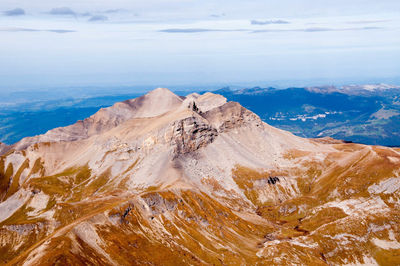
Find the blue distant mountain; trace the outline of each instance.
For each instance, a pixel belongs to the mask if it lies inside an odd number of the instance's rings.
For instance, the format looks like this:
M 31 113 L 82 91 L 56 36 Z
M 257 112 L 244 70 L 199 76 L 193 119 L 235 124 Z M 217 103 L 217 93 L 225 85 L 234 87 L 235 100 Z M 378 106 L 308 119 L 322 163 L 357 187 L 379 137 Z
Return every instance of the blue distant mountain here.
M 270 88 L 255 88 L 236 90 L 223 89 L 214 92 L 224 95 L 228 100 L 240 102 L 245 107 L 256 113 L 266 122 L 276 127 L 290 131 L 299 136 L 312 138 L 329 136 L 338 139 L 361 143 L 394 146 L 400 146 L 400 88 L 396 86 L 382 85 L 365 85 L 363 86 L 346 86 L 342 88 L 331 87 L 297 88 L 278 89 Z
M 259 115 L 264 122 L 279 128 L 290 131 L 299 136 L 313 138 L 327 136 L 353 142 L 391 146 L 400 146 L 400 90 L 399 86 L 379 85 L 345 86 L 341 88 L 331 87 L 292 88 L 282 89 L 256 87 L 236 90 L 225 88 L 213 92 L 223 95 L 230 101 L 235 101 Z M 29 103 L 25 102 L 20 104 L 0 107 L 0 141 L 10 145 L 25 137 L 42 134 L 53 128 L 72 124 L 93 114 L 100 108 L 110 106 L 116 102 L 136 97 L 140 94 L 126 94 L 80 99 L 71 99 L 47 100 Z M 188 92 L 180 92 L 182 96 Z
M 132 98 L 138 97 L 140 94 L 129 94 L 127 95 L 105 96 L 81 99 L 74 99 L 70 98 L 50 101 L 25 102 L 21 104 L 0 107 L 0 142 L 8 144 L 12 144 L 25 137 L 43 134 L 49 130 L 58 127 L 66 126 L 88 117 L 95 113 L 101 108 L 110 106 L 117 102 Z

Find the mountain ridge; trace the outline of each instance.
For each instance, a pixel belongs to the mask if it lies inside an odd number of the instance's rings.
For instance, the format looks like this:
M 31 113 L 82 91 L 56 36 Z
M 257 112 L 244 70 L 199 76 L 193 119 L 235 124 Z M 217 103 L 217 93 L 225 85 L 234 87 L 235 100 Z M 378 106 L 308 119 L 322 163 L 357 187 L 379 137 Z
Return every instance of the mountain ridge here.
M 127 119 L 135 116 L 138 117 L 154 116 L 167 111 L 175 105 L 180 103 L 182 100 L 177 96 L 167 89 L 159 88 L 146 95 L 130 100 L 119 102 L 108 108 L 102 108 L 92 116 L 69 126 L 53 129 L 42 135 L 24 139 L 13 145 L 17 149 L 22 149 L 34 143 L 48 141 L 68 141 L 82 139 L 109 129 L 123 122 Z M 158 106 L 155 111 L 154 106 L 158 103 L 151 103 L 151 101 L 158 101 L 165 104 L 162 106 Z M 165 101 L 160 101 L 161 97 L 165 99 Z M 147 109 L 141 108 L 143 106 L 147 107 Z
M 64 128 L 56 131 L 51 142 L 48 136 L 22 140 L 0 157 L 0 262 L 11 265 L 89 264 L 124 265 L 149 263 L 173 265 L 180 264 L 297 264 L 320 265 L 358 263 L 382 264 L 398 262 L 400 222 L 398 214 L 400 202 L 400 149 L 340 142 L 333 139 L 305 139 L 266 124 L 257 115 L 235 102 L 228 102 L 223 96 L 210 93 L 180 97 L 165 89 L 158 89 L 142 97 L 116 104 L 93 115 L 100 118 L 90 125 L 93 129 L 90 134 L 80 126 L 73 139 Z
M 274 126 L 291 132 L 299 136 L 313 138 L 326 136 L 364 144 L 391 146 L 399 146 L 398 126 L 400 117 L 398 90 L 395 85 L 386 85 L 389 89 L 373 91 L 356 89 L 367 85 L 356 85 L 354 90 L 347 90 L 353 93 L 347 93 L 342 89 L 333 87 L 331 92 L 323 87 L 295 88 L 284 89 L 264 88 L 242 89 L 235 91 L 226 88 L 213 92 L 225 96 L 231 101 L 236 101 L 257 114 L 266 122 Z M 9 145 L 14 144 L 25 137 L 43 134 L 49 130 L 61 126 L 71 125 L 78 120 L 83 120 L 97 112 L 99 108 L 110 106 L 117 102 L 140 96 L 133 94 L 128 94 L 82 99 L 61 99 L 57 101 L 44 102 L 38 105 L 34 103 L 2 108 L 0 115 L 0 140 Z M 181 90 L 177 95 L 186 95 Z M 378 84 L 369 86 L 382 86 Z

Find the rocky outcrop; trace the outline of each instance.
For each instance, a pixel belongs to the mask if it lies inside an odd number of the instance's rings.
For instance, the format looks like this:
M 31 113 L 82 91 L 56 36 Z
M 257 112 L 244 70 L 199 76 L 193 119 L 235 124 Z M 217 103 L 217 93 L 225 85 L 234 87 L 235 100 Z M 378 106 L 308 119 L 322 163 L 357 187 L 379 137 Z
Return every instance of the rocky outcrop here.
M 189 117 L 177 122 L 173 126 L 173 131 L 172 144 L 175 145 L 174 153 L 177 155 L 182 154 L 193 152 L 213 142 L 218 135 L 217 129 L 208 124 L 196 117 Z
M 197 106 L 201 112 L 206 112 L 210 110 L 223 105 L 226 104 L 227 100 L 226 98 L 220 95 L 208 92 L 202 95 L 200 95 L 195 99 Z
M 246 124 L 255 126 L 260 127 L 262 126 L 262 122 L 260 118 L 255 114 L 246 109 L 236 102 L 228 102 L 228 103 L 213 109 L 203 114 L 203 117 L 209 121 L 212 125 L 218 129 L 218 132 L 223 132 L 231 129 L 240 127 Z
M 19 224 L 14 225 L 9 225 L 3 226 L 4 229 L 15 232 L 21 235 L 26 235 L 34 231 L 37 233 L 41 231 L 45 228 L 46 224 L 45 224 L 41 222 L 37 223 L 24 224 L 18 225 Z

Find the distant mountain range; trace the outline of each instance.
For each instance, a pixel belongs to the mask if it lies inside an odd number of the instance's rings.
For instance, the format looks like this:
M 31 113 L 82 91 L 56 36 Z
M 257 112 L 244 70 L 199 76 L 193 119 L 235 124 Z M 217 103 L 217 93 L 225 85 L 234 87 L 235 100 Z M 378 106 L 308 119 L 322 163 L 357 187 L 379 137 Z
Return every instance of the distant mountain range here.
M 343 140 L 367 144 L 374 144 L 390 146 L 400 146 L 400 87 L 383 84 L 358 86 L 354 85 L 338 88 L 334 86 L 278 89 L 272 88 L 255 88 L 236 90 L 225 88 L 215 92 L 225 96 L 229 101 L 236 101 L 259 115 L 263 121 L 274 126 L 291 132 L 299 136 L 311 138 L 327 136 Z
M 236 101 L 260 116 L 263 121 L 271 125 L 291 132 L 302 137 L 314 138 L 326 136 L 353 142 L 391 146 L 400 146 L 400 86 L 381 84 L 374 85 L 352 85 L 340 87 L 328 86 L 316 87 L 278 89 L 270 87 L 266 88 L 257 87 L 234 90 L 227 88 L 220 89 L 214 92 L 224 96 L 231 101 Z M 68 125 L 92 115 L 100 108 L 111 106 L 115 102 L 137 97 L 138 93 L 120 95 L 88 97 L 84 99 L 71 98 L 55 100 L 50 100 L 45 97 L 43 101 L 25 102 L 18 104 L 0 106 L 0 141 L 8 144 L 12 144 L 25 137 L 42 134 L 53 128 Z M 184 95 L 188 92 L 180 92 L 179 95 Z M 12 98 L 7 100 L 12 103 Z
M 81 120 L 97 112 L 99 108 L 109 107 L 116 102 L 140 96 L 134 92 L 133 94 L 125 94 L 113 96 L 105 96 L 89 97 L 81 99 L 71 98 L 63 98 L 56 100 L 36 100 L 30 103 L 25 100 L 20 104 L 8 105 L 0 105 L 0 141 L 8 144 L 12 144 L 20 140 L 25 137 L 35 136 L 44 133 L 53 128 L 65 126 L 75 123 L 77 120 Z

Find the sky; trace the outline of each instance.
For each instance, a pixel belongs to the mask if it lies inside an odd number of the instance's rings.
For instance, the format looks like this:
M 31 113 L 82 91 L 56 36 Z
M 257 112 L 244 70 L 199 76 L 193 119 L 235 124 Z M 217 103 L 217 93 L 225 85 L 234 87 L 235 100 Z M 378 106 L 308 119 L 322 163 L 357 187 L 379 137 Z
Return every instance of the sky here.
M 311 85 L 358 83 L 400 82 L 400 0 L 282 0 L 278 1 L 256 0 L 148 0 L 144 1 L 132 0 L 34 0 L 0 0 L 0 92 L 42 88 L 57 88 L 66 90 L 71 87 L 164 86 L 206 86 L 210 85 L 295 86 L 304 83 Z

